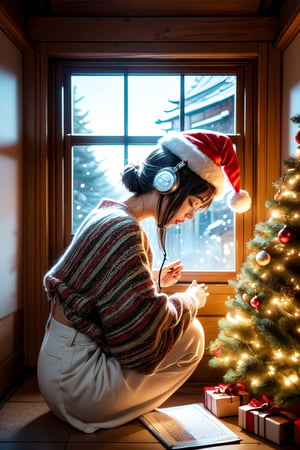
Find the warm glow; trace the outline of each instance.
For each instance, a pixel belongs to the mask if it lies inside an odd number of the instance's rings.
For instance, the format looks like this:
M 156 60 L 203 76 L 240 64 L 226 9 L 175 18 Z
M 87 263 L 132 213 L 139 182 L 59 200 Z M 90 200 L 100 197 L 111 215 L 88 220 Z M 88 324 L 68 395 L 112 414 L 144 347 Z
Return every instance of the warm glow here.
M 271 214 L 272 218 L 277 219 L 279 219 L 281 216 L 281 214 L 279 210 L 273 210 Z
M 274 375 L 275 373 L 275 368 L 273 366 L 269 366 L 268 371 L 269 375 Z
M 292 158 L 286 162 L 293 167 L 274 184 L 278 191 L 269 203 L 271 218 L 255 227 L 256 234 L 249 244 L 249 248 L 253 250 L 246 261 L 235 285 L 236 291 L 235 301 L 229 303 L 231 312 L 226 315 L 228 322 L 222 322 L 229 327 L 228 334 L 224 329 L 225 345 L 225 350 L 231 339 L 238 338 L 230 353 L 231 359 L 228 365 L 230 379 L 238 379 L 251 387 L 255 395 L 274 395 L 274 400 L 284 407 L 290 405 L 299 392 L 300 382 L 300 352 L 299 348 L 300 330 L 300 310 L 299 306 L 300 284 L 299 268 L 300 254 L 300 236 L 298 230 L 300 219 L 300 151 L 299 152 L 299 162 Z M 249 325 L 253 334 L 245 333 Z M 238 350 L 243 342 L 243 350 Z M 254 336 L 249 343 L 249 336 Z M 224 361 L 226 350 L 221 361 Z M 280 340 L 281 332 L 283 336 Z
M 299 377 L 295 374 L 289 376 L 289 380 L 293 383 L 297 383 L 299 379 Z

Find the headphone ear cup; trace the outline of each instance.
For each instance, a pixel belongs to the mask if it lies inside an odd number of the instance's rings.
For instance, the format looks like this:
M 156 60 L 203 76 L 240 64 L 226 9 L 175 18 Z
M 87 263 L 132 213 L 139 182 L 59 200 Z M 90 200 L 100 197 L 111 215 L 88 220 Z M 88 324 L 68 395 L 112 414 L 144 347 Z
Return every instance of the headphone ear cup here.
M 175 191 L 179 186 L 179 179 L 178 175 L 174 170 L 172 167 L 168 167 L 159 171 L 154 178 L 153 185 L 154 187 L 159 193 L 164 194 L 168 194 Z

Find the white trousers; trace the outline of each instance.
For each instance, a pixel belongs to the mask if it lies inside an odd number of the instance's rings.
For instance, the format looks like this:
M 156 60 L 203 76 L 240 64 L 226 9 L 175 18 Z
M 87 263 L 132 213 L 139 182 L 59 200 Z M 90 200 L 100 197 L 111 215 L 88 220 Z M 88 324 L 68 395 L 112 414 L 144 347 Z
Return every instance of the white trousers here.
M 204 353 L 204 334 L 203 329 L 199 321 L 195 319 L 185 333 L 180 341 L 176 343 L 173 349 L 161 363 L 153 374 L 145 375 L 122 366 L 114 357 L 109 357 L 102 353 L 98 345 L 89 337 L 56 321 L 52 316 L 48 321 L 38 360 L 37 372 L 40 391 L 54 414 L 74 427 L 86 433 L 91 433 L 100 428 L 109 428 L 118 426 L 128 422 L 151 410 L 157 408 L 175 392 L 187 379 L 195 369 Z

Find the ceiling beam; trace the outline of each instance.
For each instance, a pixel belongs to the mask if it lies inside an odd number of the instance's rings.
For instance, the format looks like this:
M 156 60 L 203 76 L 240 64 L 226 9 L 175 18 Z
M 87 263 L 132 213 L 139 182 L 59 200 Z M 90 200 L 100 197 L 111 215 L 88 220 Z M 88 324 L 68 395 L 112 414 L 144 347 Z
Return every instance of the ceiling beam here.
M 28 21 L 28 30 L 30 38 L 36 42 L 215 42 L 274 41 L 276 37 L 277 21 L 276 17 L 159 17 L 126 17 L 92 17 L 30 17 Z

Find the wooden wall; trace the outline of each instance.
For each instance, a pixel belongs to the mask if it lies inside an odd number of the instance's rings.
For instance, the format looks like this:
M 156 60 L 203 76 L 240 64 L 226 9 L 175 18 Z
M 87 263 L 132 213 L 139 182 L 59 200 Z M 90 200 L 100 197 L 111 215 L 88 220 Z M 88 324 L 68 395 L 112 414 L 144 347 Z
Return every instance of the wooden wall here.
M 23 132 L 23 53 L 6 34 L 0 29 L 0 358 L 0 396 L 13 384 L 22 371 L 24 365 L 23 324 L 23 298 L 21 294 L 22 285 L 23 203 L 23 159 L 24 155 Z

